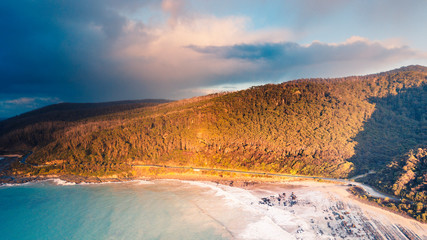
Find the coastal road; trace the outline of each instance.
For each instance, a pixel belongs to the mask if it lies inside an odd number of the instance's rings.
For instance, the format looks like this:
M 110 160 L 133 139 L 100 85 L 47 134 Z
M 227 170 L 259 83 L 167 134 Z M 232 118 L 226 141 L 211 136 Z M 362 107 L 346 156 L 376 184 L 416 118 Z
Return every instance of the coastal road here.
M 347 179 L 332 178 L 313 176 L 295 175 L 289 174 L 285 174 L 262 172 L 244 171 L 238 170 L 234 170 L 213 168 L 195 167 L 172 166 L 162 165 L 132 165 L 132 167 L 140 167 L 145 168 L 143 167 L 151 168 L 149 167 L 158 168 L 181 169 L 197 171 L 210 171 L 223 172 L 243 174 L 247 174 L 267 176 L 287 177 L 292 178 L 298 178 L 320 180 L 324 180 L 342 183 L 350 184 L 355 185 L 361 187 L 370 195 L 374 197 L 394 199 L 392 200 L 400 200 L 395 197 L 381 192 L 375 189 L 370 186 L 357 182 L 351 181 Z M 357 176 L 351 179 L 355 179 L 360 178 Z M 372 175 L 374 173 L 367 173 Z M 361 177 L 366 175 L 360 175 Z

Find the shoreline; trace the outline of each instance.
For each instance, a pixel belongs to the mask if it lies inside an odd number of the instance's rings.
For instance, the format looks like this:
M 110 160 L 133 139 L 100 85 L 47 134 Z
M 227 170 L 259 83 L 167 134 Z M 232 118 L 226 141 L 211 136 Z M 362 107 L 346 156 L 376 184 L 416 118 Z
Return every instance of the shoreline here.
M 260 172 L 256 171 L 214 168 L 185 166 L 149 165 L 132 165 L 132 170 L 127 173 L 119 173 L 108 176 L 96 177 L 98 176 L 84 176 L 65 173 L 43 174 L 35 176 L 28 175 L 4 176 L 0 176 L 0 185 L 3 183 L 21 183 L 42 178 L 58 178 L 65 181 L 77 183 L 86 182 L 92 183 L 113 182 L 118 182 L 142 179 L 174 179 L 198 181 L 205 181 L 226 182 L 232 185 L 234 181 L 239 182 L 243 181 L 256 182 L 274 182 L 286 180 L 287 181 L 293 180 L 300 181 L 307 180 L 331 182 L 358 186 L 364 189 L 370 196 L 380 198 L 388 198 L 398 202 L 399 199 L 392 195 L 382 192 L 374 187 L 353 180 L 371 173 L 376 173 L 371 171 L 366 174 L 359 175 L 350 179 L 345 179 L 328 177 L 304 175 L 297 175 L 282 173 Z M 24 156 L 23 154 L 19 163 L 24 164 L 29 164 L 25 162 L 26 158 L 32 154 L 31 150 Z M 7 165 L 11 165 L 11 161 L 0 169 L 0 173 L 6 174 L 7 170 Z M 18 159 L 14 157 L 9 159 L 5 154 L 0 156 L 6 157 L 0 163 L 7 159 L 12 161 Z M 129 178 L 128 174 L 132 175 Z
M 9 185 L 17 185 L 24 184 L 26 183 L 58 179 L 68 183 L 81 184 L 85 184 L 92 183 L 90 184 L 105 183 L 122 183 L 141 180 L 151 181 L 158 180 L 173 180 L 190 181 L 211 182 L 229 186 L 237 187 L 258 184 L 263 184 L 282 183 L 298 181 L 315 181 L 317 180 L 301 179 L 296 178 L 294 179 L 266 179 L 242 177 L 237 178 L 231 177 L 229 178 L 225 177 L 211 176 L 207 175 L 203 176 L 173 175 L 169 176 L 144 176 L 124 178 L 118 177 L 90 177 L 75 175 L 40 175 L 36 176 L 0 176 L 0 186 L 8 184 Z
M 9 175 L 4 175 L 8 173 L 4 170 L 0 176 L 0 186 L 5 185 L 23 184 L 31 182 L 36 182 L 52 180 L 64 181 L 63 185 L 86 184 L 118 183 L 142 180 L 146 181 L 163 180 L 173 180 L 204 182 L 210 182 L 226 186 L 244 188 L 265 186 L 270 187 L 274 184 L 286 184 L 308 182 L 319 182 L 329 183 L 331 187 L 338 186 L 347 187 L 347 192 L 349 187 L 356 186 L 363 188 L 368 196 L 385 199 L 388 198 L 394 201 L 399 201 L 397 198 L 381 192 L 368 185 L 353 180 L 343 179 L 335 179 L 322 177 L 290 176 L 283 174 L 264 174 L 260 173 L 252 174 L 249 172 L 228 170 L 224 173 L 224 169 L 220 169 L 221 173 L 205 168 L 202 172 L 199 168 L 190 168 L 191 170 L 168 171 L 161 167 L 156 166 L 156 168 L 146 168 L 142 171 L 133 171 L 125 174 L 115 174 L 101 177 L 93 176 L 85 176 L 69 174 L 52 174 L 28 175 Z M 395 211 L 374 203 L 366 203 L 349 192 L 350 195 L 360 202 L 389 212 L 410 219 L 415 219 L 414 217 L 399 211 Z M 127 177 L 129 173 L 132 177 Z
M 266 183 L 288 181 L 310 181 L 329 182 L 346 185 L 352 185 L 361 187 L 371 196 L 379 198 L 387 198 L 398 201 L 399 199 L 389 194 L 380 191 L 372 186 L 368 185 L 349 179 L 343 179 L 326 177 L 294 175 L 286 174 L 268 173 L 232 170 L 214 169 L 208 169 L 185 167 L 185 171 L 181 169 L 175 170 L 166 169 L 175 167 L 162 166 L 162 167 L 157 166 L 153 168 L 135 169 L 130 172 L 132 176 L 116 174 L 105 176 L 85 176 L 70 174 L 64 174 L 60 173 L 56 174 L 26 175 L 8 175 L 0 176 L 0 185 L 3 183 L 22 183 L 35 180 L 50 178 L 58 178 L 68 182 L 79 183 L 84 182 L 91 183 L 114 182 L 119 182 L 135 180 L 168 179 L 173 179 L 197 181 L 208 181 L 221 182 L 233 185 L 233 182 L 261 182 Z
M 172 173 L 170 172 L 166 174 L 151 174 L 127 177 L 123 177 L 115 175 L 105 176 L 85 176 L 70 174 L 62 174 L 30 175 L 0 175 L 0 186 L 4 184 L 21 184 L 36 181 L 42 181 L 52 179 L 57 179 L 71 183 L 79 184 L 84 183 L 97 183 L 120 182 L 126 182 L 140 180 L 148 180 L 148 181 L 165 179 L 166 180 L 201 181 L 208 181 L 225 185 L 238 187 L 242 185 L 255 184 L 287 183 L 290 182 L 302 182 L 307 181 L 333 183 L 343 185 L 347 185 L 351 183 L 344 182 L 339 179 L 335 180 L 331 179 L 326 180 L 317 178 L 309 178 L 298 176 L 289 177 L 279 176 L 262 176 L 249 174 L 221 175 L 199 172 L 192 172 Z

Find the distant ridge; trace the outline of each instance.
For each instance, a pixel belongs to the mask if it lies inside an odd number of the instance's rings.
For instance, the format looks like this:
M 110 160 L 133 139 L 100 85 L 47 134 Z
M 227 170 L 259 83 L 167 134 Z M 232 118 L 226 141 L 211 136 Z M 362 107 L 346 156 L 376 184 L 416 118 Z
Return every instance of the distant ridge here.
M 143 99 L 141 100 L 135 100 L 113 101 L 109 102 L 87 103 L 78 103 L 66 102 L 49 105 L 17 116 L 12 118 L 18 118 L 36 114 L 40 114 L 55 111 L 70 111 L 87 109 L 108 108 L 114 106 L 124 106 L 126 105 L 130 107 L 136 107 L 140 104 L 152 103 L 156 104 L 165 103 L 171 102 L 171 100 L 161 99 Z
M 144 99 L 140 100 L 131 100 L 94 103 L 61 103 L 50 105 L 6 119 L 0 120 L 0 136 L 19 129 L 24 129 L 28 126 L 45 122 L 62 122 L 51 125 L 52 129 L 51 130 L 63 128 L 70 124 L 75 124 L 74 122 L 84 119 L 126 111 L 166 103 L 172 102 L 171 100 L 159 99 Z
M 391 74 L 391 73 L 408 72 L 412 71 L 415 72 L 427 72 L 427 67 L 420 65 L 407 65 L 409 66 L 404 66 L 400 68 L 384 72 L 378 73 L 378 75 Z

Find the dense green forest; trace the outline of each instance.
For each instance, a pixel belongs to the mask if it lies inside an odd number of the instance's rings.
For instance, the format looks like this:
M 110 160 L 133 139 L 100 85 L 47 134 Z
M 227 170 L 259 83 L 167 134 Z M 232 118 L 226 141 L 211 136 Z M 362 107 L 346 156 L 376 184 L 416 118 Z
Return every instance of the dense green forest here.
M 379 74 L 331 79 L 303 79 L 277 84 L 269 84 L 240 91 L 216 94 L 173 102 L 155 101 L 99 106 L 94 109 L 88 105 L 56 105 L 31 112 L 0 122 L 0 150 L 30 150 L 34 152 L 27 161 L 34 165 L 44 165 L 61 159 L 60 164 L 43 167 L 15 166 L 16 170 L 37 173 L 60 172 L 84 175 L 103 175 L 120 172 L 129 172 L 132 164 L 139 163 L 223 168 L 338 177 L 347 177 L 373 170 L 382 173 L 370 176 L 371 183 L 392 193 L 425 202 L 426 167 L 425 162 L 425 147 L 427 143 L 427 67 L 410 66 Z M 401 180 L 403 175 L 413 176 L 410 181 Z M 399 169 L 409 164 L 408 171 Z M 411 194 L 415 191 L 424 195 Z

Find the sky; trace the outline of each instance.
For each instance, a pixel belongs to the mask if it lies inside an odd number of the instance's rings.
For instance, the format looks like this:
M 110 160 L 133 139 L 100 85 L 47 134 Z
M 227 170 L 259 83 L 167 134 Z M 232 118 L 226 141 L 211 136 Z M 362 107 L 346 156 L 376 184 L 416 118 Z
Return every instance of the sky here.
M 279 83 L 295 79 L 318 77 L 327 78 L 376 73 L 414 64 L 427 66 L 427 0 L 290 0 L 127 0 L 1 0 L 0 8 L 0 118 L 11 117 L 36 108 L 60 102 L 95 102 L 140 99 L 180 99 L 222 91 L 233 91 L 268 83 Z

